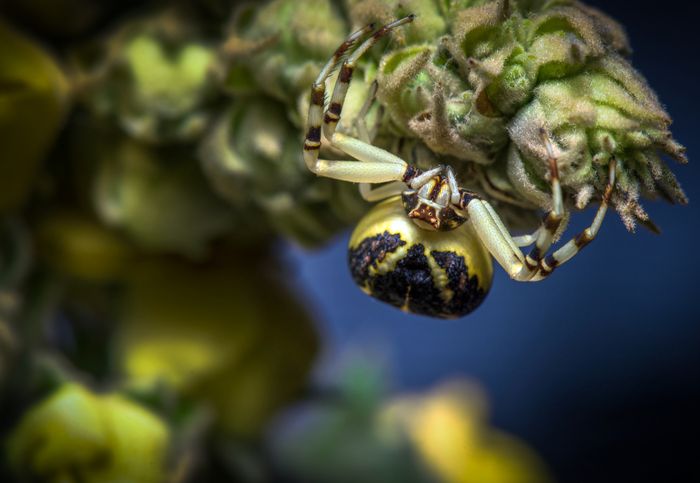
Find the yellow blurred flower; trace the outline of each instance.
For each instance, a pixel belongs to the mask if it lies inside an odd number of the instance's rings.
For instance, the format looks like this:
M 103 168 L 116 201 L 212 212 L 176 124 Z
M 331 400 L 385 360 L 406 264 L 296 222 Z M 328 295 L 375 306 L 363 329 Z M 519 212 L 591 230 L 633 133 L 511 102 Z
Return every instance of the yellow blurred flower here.
M 15 209 L 24 202 L 30 191 L 41 161 L 48 151 L 61 125 L 68 106 L 69 88 L 66 78 L 54 61 L 46 52 L 0 19 L 0 108 L 0 144 L 1 148 L 0 165 L 0 214 Z
M 305 382 L 317 350 L 317 337 L 307 314 L 278 282 L 261 274 L 265 260 L 243 249 L 201 264 L 170 258 L 151 259 L 134 268 L 127 287 L 127 297 L 118 339 L 119 359 L 123 370 L 133 386 L 147 388 L 163 382 L 195 400 L 205 403 L 212 411 L 216 421 L 223 430 L 245 436 L 254 436 L 275 411 L 297 393 Z
M 135 249 L 121 234 L 100 224 L 97 220 L 75 211 L 56 211 L 42 218 L 38 223 L 36 229 L 37 251 L 39 256 L 53 268 L 66 275 L 90 282 L 101 282 L 113 280 L 121 276 L 128 264 L 135 257 Z
M 95 394 L 77 383 L 67 383 L 26 413 L 9 439 L 8 450 L 9 461 L 18 474 L 39 478 L 43 481 L 58 482 L 106 483 L 115 482 L 159 482 L 164 480 L 166 457 L 169 440 L 169 429 L 159 417 L 142 407 L 116 394 Z
M 540 483 L 549 481 L 544 465 L 528 447 L 513 437 L 489 428 L 485 421 L 485 405 L 483 397 L 474 387 L 463 381 L 453 381 L 437 388 L 426 395 L 400 397 L 388 403 L 379 417 L 386 437 L 408 437 L 424 461 L 445 483 Z

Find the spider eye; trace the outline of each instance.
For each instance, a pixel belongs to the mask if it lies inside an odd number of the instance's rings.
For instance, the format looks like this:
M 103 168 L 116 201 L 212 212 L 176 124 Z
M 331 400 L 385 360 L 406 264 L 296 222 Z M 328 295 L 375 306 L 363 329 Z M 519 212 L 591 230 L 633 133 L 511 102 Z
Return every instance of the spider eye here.
M 490 256 L 469 224 L 465 223 L 454 230 L 442 232 L 423 230 L 407 217 L 400 198 L 396 197 L 376 205 L 359 223 L 350 239 L 348 261 L 353 278 L 363 291 L 383 301 L 409 312 L 441 318 L 454 318 L 466 315 L 479 306 L 486 296 L 491 285 L 493 269 Z

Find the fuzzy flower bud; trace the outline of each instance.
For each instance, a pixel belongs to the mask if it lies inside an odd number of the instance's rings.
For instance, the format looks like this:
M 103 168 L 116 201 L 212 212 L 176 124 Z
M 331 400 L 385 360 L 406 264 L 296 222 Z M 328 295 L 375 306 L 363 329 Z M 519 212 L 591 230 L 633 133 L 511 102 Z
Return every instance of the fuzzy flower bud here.
M 106 225 L 122 229 L 139 245 L 147 249 L 181 253 L 193 257 L 204 256 L 211 241 L 227 232 L 234 223 L 235 214 L 211 192 L 195 159 L 191 158 L 179 148 L 157 148 L 148 146 L 125 137 L 118 136 L 112 139 L 111 149 L 100 149 L 92 187 L 93 200 L 98 216 Z
M 194 140 L 205 130 L 210 114 L 211 102 L 215 96 L 213 79 L 210 74 L 215 51 L 177 12 L 167 11 L 156 17 L 127 24 L 100 46 L 103 51 L 102 60 L 94 65 L 82 60 L 83 75 L 84 101 L 91 110 L 104 117 L 113 117 L 128 134 L 143 141 L 154 143 Z
M 133 481 L 158 483 L 164 480 L 166 454 L 169 442 L 169 429 L 160 418 L 142 407 L 115 394 L 95 394 L 79 384 L 67 383 L 26 413 L 10 437 L 8 451 L 9 460 L 18 475 L 51 482 L 79 481 L 90 483 L 101 483 Z
M 617 161 L 618 179 L 611 202 L 630 231 L 638 221 L 650 227 L 654 226 L 639 204 L 640 197 L 663 197 L 672 202 L 685 203 L 687 198 L 661 156 L 665 155 L 685 163 L 684 148 L 671 138 L 670 119 L 646 82 L 624 57 L 630 50 L 623 27 L 604 14 L 577 1 L 525 2 L 497 1 L 425 2 L 433 12 L 424 20 L 419 16 L 410 28 L 432 33 L 430 38 L 407 32 L 406 36 L 425 40 L 390 49 L 378 64 L 379 99 L 389 113 L 391 129 L 399 129 L 401 135 L 419 139 L 468 178 L 464 165 L 476 163 L 484 190 L 497 199 L 514 201 L 545 209 L 551 208 L 548 152 L 542 133 L 547 135 L 557 161 L 565 204 L 581 208 L 590 201 L 601 199 L 607 183 L 608 165 L 613 158 Z M 375 0 L 347 1 L 351 17 L 365 21 L 400 17 L 408 7 L 402 2 Z M 444 20 L 441 28 L 436 16 Z
M 310 246 L 325 242 L 335 233 L 357 219 L 365 209 L 365 203 L 360 199 L 354 186 L 311 175 L 304 164 L 301 153 L 301 141 L 296 128 L 287 120 L 284 105 L 270 98 L 254 96 L 248 99 L 240 99 L 216 122 L 202 144 L 200 153 L 203 169 L 214 190 L 235 208 L 258 211 L 278 233 L 303 245 Z
M 299 94 L 307 91 L 322 66 L 337 47 L 343 42 L 347 27 L 339 9 L 329 0 L 310 0 L 301 4 L 292 0 L 274 0 L 262 6 L 252 4 L 238 8 L 231 24 L 228 39 L 222 48 L 223 55 L 230 63 L 226 84 L 234 92 L 262 92 L 288 104 L 293 104 Z

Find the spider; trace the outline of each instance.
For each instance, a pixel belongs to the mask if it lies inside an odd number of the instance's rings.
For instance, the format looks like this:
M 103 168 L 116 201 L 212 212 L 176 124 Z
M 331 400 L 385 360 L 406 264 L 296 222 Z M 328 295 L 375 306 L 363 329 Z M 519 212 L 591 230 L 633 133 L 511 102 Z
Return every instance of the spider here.
M 372 208 L 358 224 L 350 239 L 348 261 L 353 278 L 364 292 L 406 311 L 441 318 L 456 318 L 470 313 L 484 300 L 492 281 L 492 257 L 501 265 L 512 279 L 519 281 L 539 281 L 550 275 L 555 268 L 569 260 L 594 239 L 602 223 L 615 185 L 616 161 L 610 161 L 608 180 L 603 197 L 592 224 L 553 253 L 548 254 L 565 213 L 556 157 L 549 134 L 541 127 L 539 134 L 547 152 L 553 204 L 538 229 L 531 234 L 513 237 L 489 202 L 474 192 L 460 188 L 451 166 L 440 166 L 423 171 L 384 149 L 371 145 L 366 129 L 358 129 L 360 139 L 336 131 L 348 88 L 358 59 L 391 30 L 414 21 L 415 15 L 409 15 L 376 29 L 371 24 L 351 34 L 340 46 L 322 69 L 312 86 L 303 153 L 306 165 L 315 175 L 357 183 L 362 197 L 369 202 L 383 201 Z M 335 147 L 356 160 L 319 160 L 322 129 L 324 137 Z M 340 70 L 328 106 L 324 113 L 326 82 L 339 64 Z M 535 244 L 526 256 L 520 248 Z M 370 98 L 377 92 L 375 83 Z M 353 52 L 351 47 L 363 40 Z

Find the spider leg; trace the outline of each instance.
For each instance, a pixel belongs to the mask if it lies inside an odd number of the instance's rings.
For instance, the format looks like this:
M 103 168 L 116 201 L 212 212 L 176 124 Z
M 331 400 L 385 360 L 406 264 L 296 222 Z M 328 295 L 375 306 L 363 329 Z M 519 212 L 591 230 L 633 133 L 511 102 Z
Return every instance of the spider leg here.
M 511 237 L 505 234 L 499 217 L 494 217 L 493 212 L 488 202 L 475 197 L 462 197 L 460 204 L 468 214 L 469 220 L 481 241 L 494 258 L 506 271 L 511 278 L 518 280 L 523 267 L 526 266 L 524 256 Z
M 609 166 L 609 176 L 604 195 L 595 217 L 591 225 L 574 238 L 550 255 L 540 260 L 537 266 L 531 267 L 526 258 L 517 246 L 517 241 L 508 234 L 502 222 L 489 203 L 465 192 L 461 196 L 459 207 L 468 212 L 472 224 L 482 242 L 500 265 L 504 268 L 511 278 L 520 281 L 537 281 L 541 280 L 551 273 L 555 268 L 569 260 L 594 239 L 602 224 L 615 185 L 616 161 L 612 159 Z M 533 233 L 529 238 L 535 237 Z M 541 229 L 546 229 L 545 224 Z
M 369 183 L 360 183 L 358 188 L 363 199 L 369 202 L 373 202 L 388 198 L 402 193 L 406 188 L 405 184 L 401 181 L 395 181 L 375 188 Z M 369 145 L 373 137 L 367 125 L 367 115 L 373 104 L 376 99 L 376 95 L 378 88 L 378 84 L 375 79 L 370 86 L 367 97 L 358 113 L 355 123 L 358 139 Z
M 311 98 L 307 120 L 307 131 L 304 144 L 304 159 L 309 170 L 315 172 L 315 164 L 318 159 L 318 155 L 321 145 L 321 126 L 325 97 L 326 81 L 347 51 L 354 45 L 357 40 L 369 33 L 374 29 L 374 24 L 370 24 L 351 34 L 338 48 L 333 55 L 321 70 L 318 76 L 312 85 Z
M 376 98 L 378 88 L 378 84 L 375 79 L 370 86 L 367 97 L 357 116 L 355 123 L 358 138 L 364 142 L 370 144 L 374 133 L 370 134 L 370 131 L 367 125 L 367 116 Z
M 393 29 L 413 21 L 415 15 L 409 15 L 405 17 L 385 25 L 376 31 L 345 59 L 341 67 L 337 82 L 334 87 L 329 106 L 325 114 L 324 119 L 323 131 L 326 138 L 331 139 L 341 115 L 342 109 L 350 82 L 358 60 L 365 53 L 379 41 L 383 37 Z
M 407 184 L 416 177 L 418 171 L 397 156 L 385 150 L 335 131 L 331 138 L 332 144 L 341 150 L 357 159 L 359 161 L 316 160 L 312 171 L 318 175 L 351 182 L 362 183 L 381 183 L 391 181 L 401 181 Z
M 446 166 L 446 174 L 451 193 L 451 197 L 450 202 L 454 205 L 458 205 L 460 196 L 460 192 L 459 188 L 454 171 L 451 166 Z
M 414 177 L 409 183 L 410 189 L 417 190 L 423 186 L 430 181 L 433 177 L 438 175 L 444 170 L 444 166 L 438 166 L 422 173 Z
M 523 281 L 535 276 L 543 257 L 551 247 L 556 233 L 564 217 L 564 210 L 563 199 L 559 177 L 557 161 L 552 143 L 546 131 L 542 127 L 539 131 L 548 156 L 553 206 L 551 211 L 545 216 L 540 227 L 532 234 L 516 237 L 512 237 L 497 213 L 489 203 L 482 200 L 480 210 L 483 222 L 491 224 L 493 229 L 497 229 L 502 241 L 495 250 L 511 249 L 521 267 L 516 275 L 511 273 L 511 277 Z M 536 244 L 527 255 L 523 254 L 519 247 L 532 245 Z M 505 261 L 508 259 L 503 257 L 502 263 L 510 263 L 510 269 L 514 269 L 519 265 Z M 492 236 L 498 233 L 493 231 Z
M 361 195 L 366 201 L 371 202 L 382 200 L 402 193 L 406 189 L 406 185 L 401 181 L 397 181 L 374 188 L 372 188 L 371 184 L 365 183 L 360 183 L 359 190 Z
M 400 165 L 395 163 L 369 162 L 362 163 L 351 160 L 324 160 L 317 160 L 314 172 L 318 175 L 344 181 L 359 183 L 382 183 L 392 181 L 398 181 L 403 179 L 407 165 Z
M 523 269 L 522 275 L 524 278 L 528 274 L 534 274 L 542 259 L 552 245 L 556 233 L 564 217 L 564 209 L 562 192 L 559 178 L 558 165 L 551 139 L 544 128 L 540 128 L 540 134 L 547 153 L 549 168 L 552 197 L 552 210 L 547 213 L 543 219 L 542 224 L 536 232 L 535 245 L 525 257 L 525 261 L 526 265 Z
M 513 237 L 513 240 L 518 247 L 524 247 L 532 245 L 537 239 L 542 228 L 541 226 L 531 234 L 522 235 Z
M 321 116 L 325 97 L 325 83 L 333 68 L 355 41 L 370 31 L 374 27 L 370 25 L 352 34 L 339 48 L 323 69 L 312 86 L 311 101 L 307 123 L 308 128 L 304 145 L 304 158 L 308 169 L 318 175 L 346 181 L 362 183 L 381 183 L 391 181 L 409 181 L 416 171 L 400 158 L 382 149 L 334 131 L 339 119 L 345 97 L 357 60 L 381 38 L 393 29 L 413 20 L 414 16 L 410 15 L 404 18 L 383 26 L 362 43 L 343 63 L 333 93 L 329 106 L 322 121 Z M 321 134 L 322 122 L 324 133 L 331 144 L 360 161 L 323 160 L 317 159 L 321 144 Z
M 608 182 L 600 205 L 593 220 L 592 224 L 550 255 L 544 258 L 541 263 L 539 277 L 543 278 L 550 274 L 556 267 L 568 261 L 572 258 L 584 247 L 594 240 L 599 231 L 606 213 L 615 184 L 616 166 L 616 161 L 614 158 L 610 160 Z

